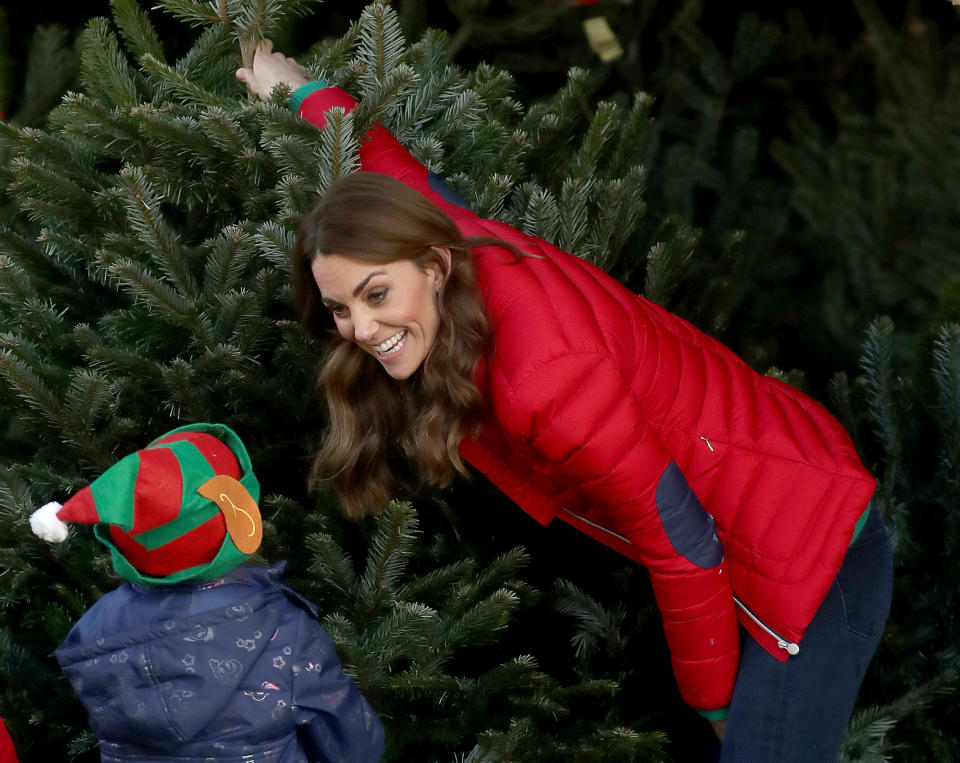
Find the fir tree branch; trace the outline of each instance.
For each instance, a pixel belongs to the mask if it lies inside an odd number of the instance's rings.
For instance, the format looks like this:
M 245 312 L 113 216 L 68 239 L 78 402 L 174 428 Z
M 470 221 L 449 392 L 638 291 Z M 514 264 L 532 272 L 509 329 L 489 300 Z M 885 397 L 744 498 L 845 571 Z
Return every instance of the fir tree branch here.
M 868 328 L 859 364 L 864 372 L 863 378 L 868 397 L 868 406 L 877 434 L 890 462 L 897 463 L 901 443 L 900 432 L 901 428 L 897 416 L 897 408 L 894 397 L 895 373 L 892 356 L 892 339 L 894 328 L 893 322 L 887 317 L 883 316 L 873 321 Z
M 58 26 L 38 26 L 34 33 L 27 59 L 26 76 L 23 87 L 23 104 L 11 120 L 17 124 L 32 126 L 39 125 L 44 115 L 53 107 L 60 96 L 74 81 L 78 63 L 76 53 L 67 45 L 68 31 Z
M 506 628 L 519 603 L 519 598 L 514 591 L 504 588 L 500 588 L 465 610 L 458 616 L 450 618 L 441 616 L 443 624 L 441 635 L 444 652 L 472 643 L 488 643 L 496 638 L 498 632 Z
M 160 403 L 172 419 L 182 421 L 202 421 L 208 418 L 210 408 L 204 394 L 204 386 L 200 382 L 195 371 L 187 361 L 182 358 L 176 358 L 160 370 L 168 397 Z
M 641 92 L 634 95 L 632 106 L 626 118 L 620 126 L 616 145 L 610 153 L 609 173 L 613 176 L 621 176 L 630 171 L 637 162 L 644 154 L 651 135 L 653 121 L 650 115 L 654 99 L 646 93 Z
M 360 20 L 358 19 L 351 23 L 347 31 L 339 38 L 326 38 L 313 47 L 303 60 L 305 67 L 309 70 L 316 73 L 317 78 L 327 82 L 346 85 L 344 79 L 347 75 L 360 32 L 361 27 Z
M 260 224 L 254 236 L 254 241 L 260 254 L 271 264 L 288 276 L 291 269 L 292 254 L 294 243 L 294 235 L 290 230 L 275 222 L 269 220 Z
M 334 180 L 359 169 L 359 144 L 355 134 L 352 113 L 346 113 L 342 108 L 333 108 L 326 116 L 326 121 L 321 134 L 319 157 L 319 173 L 318 192 L 323 193 Z
M 57 430 L 62 419 L 62 409 L 59 401 L 37 372 L 37 368 L 32 368 L 22 357 L 22 344 L 19 338 L 8 334 L 0 336 L 0 373 L 6 381 L 10 391 L 23 401 L 33 411 L 38 414 L 47 426 Z
M 84 357 L 90 364 L 92 369 L 112 372 L 119 375 L 140 379 L 149 378 L 154 378 L 160 374 L 160 367 L 155 361 L 128 347 L 110 346 L 102 343 L 98 338 L 95 342 L 88 345 L 84 351 Z
M 81 462 L 85 462 L 98 471 L 103 471 L 113 463 L 113 454 L 101 447 L 95 434 L 97 426 L 108 414 L 115 411 L 116 404 L 117 386 L 110 383 L 103 374 L 93 370 L 83 369 L 75 369 L 71 374 L 70 383 L 63 400 L 63 411 L 62 430 L 64 441 L 73 444 Z
M 162 0 L 162 6 L 168 13 L 194 27 L 205 26 L 212 24 L 229 23 L 229 17 L 226 13 L 225 0 L 217 0 L 216 5 L 209 2 L 201 2 L 197 0 Z
M 37 299 L 39 296 L 28 273 L 21 268 L 7 254 L 0 254 L 0 299 L 10 311 L 10 315 L 14 315 L 18 311 L 22 304 L 28 300 Z
M 481 217 L 500 218 L 513 186 L 513 182 L 510 177 L 495 173 L 487 178 L 471 206 Z
M 551 242 L 557 243 L 560 225 L 560 217 L 559 206 L 554 196 L 548 190 L 534 185 L 534 190 L 530 194 L 525 210 L 522 229 L 526 234 L 537 236 Z
M 202 84 L 208 82 L 210 72 L 219 68 L 225 68 L 232 75 L 239 62 L 234 45 L 235 39 L 227 25 L 217 24 L 204 30 L 187 53 L 175 63 L 174 68 L 187 80 Z M 233 77 L 230 89 L 225 92 L 235 95 L 240 92 L 240 84 Z
M 560 224 L 558 234 L 558 245 L 567 251 L 576 254 L 580 254 L 580 248 L 588 232 L 589 210 L 588 204 L 591 196 L 594 180 L 590 178 L 578 180 L 572 177 L 568 177 L 563 181 L 558 204 L 560 219 Z
M 584 664 L 603 642 L 616 654 L 621 650 L 621 629 L 626 613 L 622 605 L 613 610 L 607 609 L 577 586 L 565 579 L 556 582 L 554 589 L 557 597 L 554 607 L 558 613 L 576 618 L 577 626 L 570 640 L 578 659 Z
M 378 684 L 388 680 L 399 664 L 410 663 L 421 666 L 435 659 L 433 644 L 436 640 L 434 635 L 439 623 L 439 616 L 436 610 L 422 603 L 397 601 L 391 610 L 370 622 L 363 630 L 358 641 L 358 647 L 367 654 L 366 661 L 371 668 L 370 679 L 376 678 Z
M 458 581 L 471 575 L 476 567 L 473 559 L 463 559 L 435 569 L 424 575 L 420 575 L 398 586 L 396 590 L 397 599 L 403 601 L 421 601 L 425 599 L 435 599 L 441 596 Z
M 939 407 L 941 415 L 940 422 L 944 445 L 941 460 L 941 466 L 948 479 L 956 480 L 960 475 L 960 325 L 954 323 L 941 326 L 934 340 L 933 351 L 933 374 L 937 387 Z
M 180 244 L 178 235 L 167 223 L 160 208 L 160 198 L 139 168 L 127 166 L 120 171 L 120 187 L 124 192 L 122 199 L 127 212 L 130 228 L 146 248 L 148 255 L 186 300 L 195 300 L 200 292 L 190 268 L 190 257 L 186 248 Z
M 361 95 L 365 98 L 378 88 L 401 64 L 405 43 L 396 12 L 391 6 L 376 2 L 365 7 L 359 19 L 360 27 L 355 61 L 360 70 Z
M 161 62 L 166 61 L 162 45 L 156 32 L 147 15 L 140 7 L 137 0 L 110 0 L 111 9 L 114 19 L 127 48 L 136 60 L 147 54 Z
M 169 286 L 153 276 L 141 265 L 126 258 L 121 257 L 108 261 L 105 253 L 98 256 L 106 263 L 105 268 L 108 275 L 115 280 L 130 294 L 137 300 L 145 304 L 149 310 L 167 318 L 174 324 L 186 328 L 199 346 L 204 347 L 212 346 L 215 342 L 213 331 L 206 318 L 199 313 L 193 301 L 186 299 L 181 292 Z
M 225 294 L 239 284 L 254 253 L 254 240 L 250 233 L 245 230 L 241 224 L 234 224 L 224 228 L 216 239 L 206 245 L 209 250 L 206 259 L 203 280 L 203 297 L 209 301 L 219 294 Z
M 446 106 L 431 127 L 431 134 L 443 140 L 448 140 L 455 134 L 467 135 L 480 125 L 484 115 L 485 105 L 475 90 L 458 88 L 449 88 L 438 96 L 438 103 Z
M 647 256 L 647 268 L 643 293 L 646 298 L 666 307 L 690 263 L 700 239 L 699 233 L 690 230 L 677 219 L 669 217 L 662 225 L 657 237 L 659 239 L 649 250 Z
M 413 139 L 408 145 L 408 149 L 414 156 L 419 161 L 429 168 L 428 169 L 441 174 L 444 166 L 444 157 L 445 153 L 443 145 L 439 139 L 432 137 L 422 135 Z
M 372 83 L 362 99 L 351 113 L 357 132 L 364 132 L 377 123 L 391 124 L 394 112 L 398 111 L 404 98 L 419 85 L 419 76 L 412 68 L 404 64 L 398 65 L 383 78 Z
M 205 88 L 192 79 L 186 74 L 161 62 L 150 54 L 146 54 L 139 59 L 141 66 L 158 88 L 158 94 L 167 97 L 176 97 L 181 102 L 195 107 L 208 108 L 213 107 L 228 110 L 235 105 L 235 101 L 215 93 Z
M 250 159 L 256 152 L 256 146 L 251 137 L 234 115 L 219 108 L 214 107 L 206 110 L 198 116 L 198 123 L 207 137 L 224 155 L 241 159 Z
M 277 184 L 276 190 L 280 200 L 281 223 L 285 225 L 294 226 L 303 214 L 307 212 L 316 199 L 317 186 L 296 175 L 288 174 L 283 176 Z
M 235 370 L 249 372 L 252 366 L 258 364 L 251 358 L 258 353 L 260 343 L 266 340 L 273 324 L 262 315 L 262 307 L 258 302 L 257 295 L 246 289 L 242 289 L 217 294 L 215 298 L 216 308 L 216 322 L 221 335 L 226 336 L 233 345 L 240 358 L 244 359 L 243 365 Z
M 101 217 L 96 198 L 90 194 L 89 178 L 96 173 L 86 172 L 78 158 L 71 158 L 71 164 L 80 177 L 72 177 L 73 173 L 62 169 L 56 162 L 39 157 L 35 160 L 22 155 L 13 160 L 14 178 L 8 188 L 15 193 L 22 209 L 31 211 L 38 221 L 54 229 L 75 226 L 79 230 L 94 228 Z
M 80 38 L 81 58 L 81 80 L 90 95 L 113 107 L 126 108 L 133 107 L 142 100 L 133 72 L 128 65 L 117 39 L 109 27 L 109 22 L 103 18 L 95 18 L 90 21 Z
M 621 116 L 619 108 L 614 102 L 602 101 L 597 104 L 596 110 L 578 150 L 571 162 L 570 173 L 571 177 L 581 181 L 593 178 L 596 174 L 605 152 L 620 127 Z
M 851 721 L 846 738 L 841 746 L 838 760 L 844 763 L 869 760 L 889 761 L 885 754 L 892 749 L 888 735 L 899 721 L 923 711 L 939 698 L 953 695 L 956 691 L 956 673 L 948 670 L 912 689 L 885 706 L 873 706 L 857 712 Z
M 358 593 L 358 581 L 352 559 L 334 540 L 328 533 L 313 533 L 306 538 L 306 545 L 313 555 L 313 561 L 310 568 L 323 583 L 326 594 L 334 597 L 338 607 L 349 610 L 354 607 Z
M 51 112 L 48 123 L 51 130 L 69 136 L 74 144 L 86 152 L 140 163 L 144 162 L 142 143 L 134 121 L 126 114 L 111 108 L 99 101 L 79 93 L 67 93 L 58 107 Z
M 392 502 L 378 518 L 376 529 L 369 542 L 365 569 L 359 580 L 357 611 L 361 623 L 371 617 L 383 604 L 388 594 L 392 593 L 409 562 L 412 552 L 412 547 L 417 535 L 418 520 L 411 506 L 405 503 Z

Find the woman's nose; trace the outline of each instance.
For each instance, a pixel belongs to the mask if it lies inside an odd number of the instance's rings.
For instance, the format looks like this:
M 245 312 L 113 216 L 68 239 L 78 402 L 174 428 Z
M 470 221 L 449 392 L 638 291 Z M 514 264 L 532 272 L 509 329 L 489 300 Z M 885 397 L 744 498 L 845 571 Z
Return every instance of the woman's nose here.
M 361 343 L 368 343 L 375 337 L 378 326 L 377 322 L 368 316 L 360 315 L 356 315 L 354 319 L 354 337 L 356 342 Z

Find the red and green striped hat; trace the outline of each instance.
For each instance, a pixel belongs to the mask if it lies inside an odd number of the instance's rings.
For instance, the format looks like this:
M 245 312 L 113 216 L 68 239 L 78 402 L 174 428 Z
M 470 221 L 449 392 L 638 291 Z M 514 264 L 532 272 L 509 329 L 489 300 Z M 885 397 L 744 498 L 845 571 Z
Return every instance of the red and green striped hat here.
M 228 427 L 218 424 L 193 424 L 170 431 L 141 450 L 123 458 L 64 504 L 48 504 L 30 517 L 35 533 L 52 541 L 66 538 L 64 522 L 93 523 L 95 536 L 110 549 L 114 566 L 119 574 L 130 581 L 152 584 L 167 584 L 189 579 L 215 578 L 244 561 L 259 546 L 262 530 L 258 506 L 259 486 L 242 440 Z

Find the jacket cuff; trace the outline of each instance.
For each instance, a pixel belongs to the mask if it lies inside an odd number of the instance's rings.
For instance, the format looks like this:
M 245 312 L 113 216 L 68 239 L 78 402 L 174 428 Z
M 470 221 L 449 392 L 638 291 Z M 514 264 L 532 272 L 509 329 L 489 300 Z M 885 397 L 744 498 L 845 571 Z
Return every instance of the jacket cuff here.
M 724 721 L 726 720 L 729 708 L 725 707 L 714 710 L 707 710 L 697 709 L 696 712 L 702 717 L 710 721 Z
M 298 114 L 301 106 L 308 96 L 317 91 L 328 87 L 326 82 L 318 80 L 300 86 L 294 90 L 289 100 L 288 107 L 294 114 Z

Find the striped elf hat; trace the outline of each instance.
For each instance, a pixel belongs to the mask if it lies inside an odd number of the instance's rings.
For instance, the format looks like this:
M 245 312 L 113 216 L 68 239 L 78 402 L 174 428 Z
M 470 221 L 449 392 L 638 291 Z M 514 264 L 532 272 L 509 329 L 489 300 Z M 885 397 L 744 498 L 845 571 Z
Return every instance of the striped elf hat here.
M 129 581 L 151 584 L 168 584 L 190 579 L 216 578 L 245 560 L 259 547 L 263 531 L 258 507 L 259 485 L 242 441 L 229 427 L 217 424 L 194 424 L 175 429 L 116 463 L 89 485 L 63 504 L 49 503 L 30 515 L 32 531 L 46 540 L 59 543 L 67 538 L 67 521 L 94 525 L 95 536 L 110 549 L 115 570 Z

